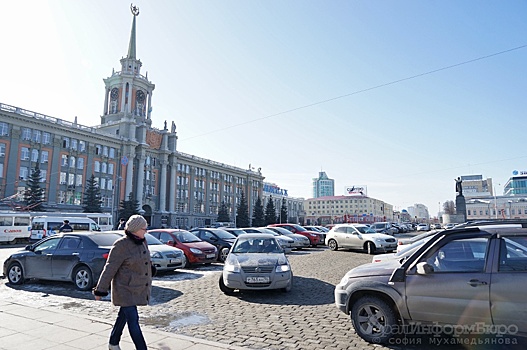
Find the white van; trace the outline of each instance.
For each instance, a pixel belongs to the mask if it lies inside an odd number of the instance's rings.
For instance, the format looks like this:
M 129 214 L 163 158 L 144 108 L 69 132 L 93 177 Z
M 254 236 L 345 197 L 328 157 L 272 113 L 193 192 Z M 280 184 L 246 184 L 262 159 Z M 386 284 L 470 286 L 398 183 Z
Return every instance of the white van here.
M 49 216 L 36 216 L 32 218 L 31 227 L 30 241 L 36 241 L 49 236 L 59 233 L 59 229 L 62 225 L 64 220 L 69 220 L 69 224 L 73 229 L 73 231 L 101 231 L 100 227 L 92 219 L 85 217 L 71 217 Z
M 30 233 L 31 221 L 30 214 L 26 212 L 20 212 L 0 211 L 0 243 L 5 243 L 14 244 L 20 242 L 27 242 L 30 237 Z

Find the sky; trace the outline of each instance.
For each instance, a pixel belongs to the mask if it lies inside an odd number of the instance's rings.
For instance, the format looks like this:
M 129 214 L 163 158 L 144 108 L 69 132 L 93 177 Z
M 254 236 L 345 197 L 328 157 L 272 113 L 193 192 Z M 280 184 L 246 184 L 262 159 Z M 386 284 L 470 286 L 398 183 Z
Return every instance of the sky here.
M 417 203 L 426 205 L 434 217 L 445 201 L 455 200 L 455 177 L 476 174 L 492 179 L 498 196 L 514 170 L 527 170 L 527 97 L 527 0 L 478 1 L 462 0 L 427 1 L 227 0 L 137 0 L 137 56 L 143 64 L 140 72 L 156 85 L 152 99 L 152 126 L 162 129 L 165 120 L 177 125 L 178 151 L 242 168 L 260 168 L 267 181 L 287 190 L 290 197 L 312 198 L 312 181 L 322 170 L 335 181 L 335 195 L 344 195 L 347 186 L 366 186 L 368 196 L 385 201 L 399 211 Z M 99 125 L 104 103 L 104 79 L 120 69 L 120 59 L 127 54 L 132 20 L 129 1 L 75 1 L 1 1 L 0 102 L 72 122 L 77 115 L 79 125 Z

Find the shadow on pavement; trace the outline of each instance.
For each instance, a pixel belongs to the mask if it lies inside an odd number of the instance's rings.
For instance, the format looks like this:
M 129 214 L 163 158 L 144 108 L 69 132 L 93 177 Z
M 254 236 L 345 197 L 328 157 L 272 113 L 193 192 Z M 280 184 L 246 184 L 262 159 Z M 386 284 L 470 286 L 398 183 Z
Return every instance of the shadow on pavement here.
M 260 304 L 279 305 L 297 305 L 301 306 L 314 305 L 322 305 L 334 303 L 334 285 L 312 278 L 294 276 L 293 283 L 293 289 L 289 292 L 284 292 L 280 290 L 242 291 L 236 291 L 233 297 L 237 297 L 247 302 Z

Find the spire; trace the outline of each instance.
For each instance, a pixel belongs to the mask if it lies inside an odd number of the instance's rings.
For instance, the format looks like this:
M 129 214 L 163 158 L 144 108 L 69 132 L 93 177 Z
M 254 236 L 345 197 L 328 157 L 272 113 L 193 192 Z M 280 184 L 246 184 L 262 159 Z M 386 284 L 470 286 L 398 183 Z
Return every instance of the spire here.
M 130 8 L 133 15 L 133 20 L 131 32 L 129 45 L 127 58 L 134 59 L 136 59 L 136 18 L 139 14 L 139 9 L 138 7 L 131 4 Z

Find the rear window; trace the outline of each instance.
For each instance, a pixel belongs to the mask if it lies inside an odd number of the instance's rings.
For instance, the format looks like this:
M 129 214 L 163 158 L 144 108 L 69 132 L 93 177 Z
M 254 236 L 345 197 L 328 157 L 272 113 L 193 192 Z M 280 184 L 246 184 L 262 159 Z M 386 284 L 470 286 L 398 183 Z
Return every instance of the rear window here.
M 100 246 L 112 246 L 115 241 L 122 237 L 121 235 L 113 233 L 103 233 L 101 234 L 95 234 L 88 237 L 97 245 Z

